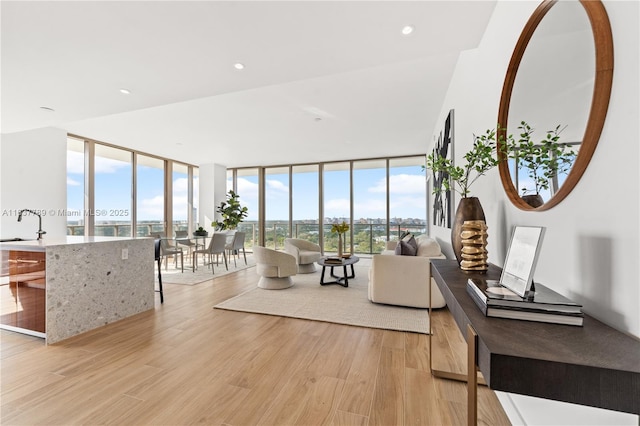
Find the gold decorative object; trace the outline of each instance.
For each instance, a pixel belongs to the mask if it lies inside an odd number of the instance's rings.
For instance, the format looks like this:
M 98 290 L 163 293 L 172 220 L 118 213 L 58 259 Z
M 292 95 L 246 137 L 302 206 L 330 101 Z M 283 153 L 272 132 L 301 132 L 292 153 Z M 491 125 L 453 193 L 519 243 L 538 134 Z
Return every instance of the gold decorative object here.
M 488 235 L 487 232 L 487 226 L 484 220 L 472 220 L 468 221 L 464 221 L 460 232 L 462 246 L 460 268 L 467 271 L 486 271 L 488 268 L 488 257 L 486 247 Z

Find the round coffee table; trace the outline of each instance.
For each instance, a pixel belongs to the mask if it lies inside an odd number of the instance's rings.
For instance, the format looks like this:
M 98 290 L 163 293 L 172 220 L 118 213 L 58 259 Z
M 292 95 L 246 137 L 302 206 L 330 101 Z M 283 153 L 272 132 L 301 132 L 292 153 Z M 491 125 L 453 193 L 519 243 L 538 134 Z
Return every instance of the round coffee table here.
M 352 254 L 350 257 L 341 259 L 341 263 L 332 262 L 325 257 L 322 258 L 316 262 L 322 267 L 322 273 L 320 283 L 322 285 L 337 284 L 348 288 L 348 279 L 355 277 L 355 274 L 353 265 L 359 261 L 358 257 Z M 330 269 L 330 276 L 337 279 L 335 281 L 324 282 L 325 270 L 328 266 Z M 334 274 L 334 267 L 343 267 L 343 276 L 338 276 Z M 349 275 L 347 267 L 351 265 L 351 272 Z

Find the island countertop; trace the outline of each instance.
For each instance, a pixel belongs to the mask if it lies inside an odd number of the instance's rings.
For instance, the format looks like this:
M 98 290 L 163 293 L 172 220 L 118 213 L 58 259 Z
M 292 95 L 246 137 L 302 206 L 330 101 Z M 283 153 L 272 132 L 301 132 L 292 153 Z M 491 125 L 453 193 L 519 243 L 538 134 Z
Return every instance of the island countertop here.
M 41 240 L 30 240 L 14 241 L 0 242 L 0 250 L 38 251 L 46 251 L 46 247 L 91 243 L 134 240 L 139 238 L 125 237 L 93 236 L 63 236 L 65 237 L 44 238 Z M 147 237 L 139 237 L 142 238 L 149 238 Z
M 97 236 L 87 237 L 82 236 L 50 237 L 41 240 L 19 241 L 7 241 L 0 244 L 2 267 L 0 286 L 3 302 L 2 309 L 10 309 L 0 314 L 0 328 L 8 329 L 44 337 L 49 345 L 154 308 L 154 242 L 152 238 L 110 237 Z M 32 313 L 32 317 L 44 322 L 44 334 L 41 325 L 34 329 L 23 320 L 26 305 Z M 17 265 L 31 265 L 35 258 L 39 265 L 37 281 L 30 279 L 33 271 L 20 272 Z M 31 307 L 31 298 L 35 301 Z

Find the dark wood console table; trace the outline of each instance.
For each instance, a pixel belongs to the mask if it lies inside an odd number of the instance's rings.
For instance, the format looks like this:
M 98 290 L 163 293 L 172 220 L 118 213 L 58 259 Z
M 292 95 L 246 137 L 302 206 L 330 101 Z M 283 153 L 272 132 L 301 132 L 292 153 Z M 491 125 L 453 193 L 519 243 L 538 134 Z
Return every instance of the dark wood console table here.
M 583 327 L 485 317 L 466 292 L 466 283 L 469 278 L 499 279 L 502 269 L 492 264 L 486 274 L 463 272 L 455 260 L 433 260 L 431 262 L 431 274 L 438 286 L 457 325 L 466 337 L 469 350 L 468 356 L 470 369 L 465 379 L 469 384 L 469 424 L 476 424 L 476 368 L 480 370 L 491 389 L 636 414 L 640 414 L 640 341 L 585 315 Z

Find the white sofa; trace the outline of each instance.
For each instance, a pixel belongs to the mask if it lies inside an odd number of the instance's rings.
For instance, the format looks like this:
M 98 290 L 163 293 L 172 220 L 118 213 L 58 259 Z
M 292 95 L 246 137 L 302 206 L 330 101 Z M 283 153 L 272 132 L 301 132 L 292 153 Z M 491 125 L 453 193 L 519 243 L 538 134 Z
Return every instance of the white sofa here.
M 387 242 L 387 249 L 381 254 L 373 256 L 369 276 L 368 296 L 370 301 L 377 303 L 420 308 L 429 308 L 429 282 L 431 286 L 432 308 L 442 308 L 447 304 L 430 274 L 430 258 L 444 259 L 438 243 L 426 235 L 415 237 L 418 247 L 416 256 L 396 255 L 394 250 L 397 242 Z

